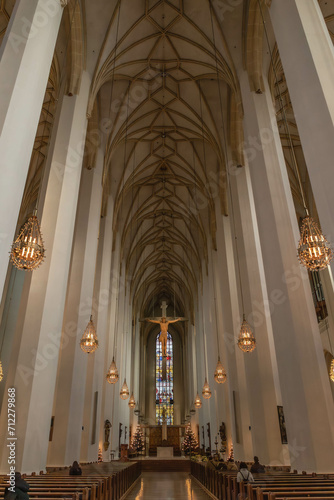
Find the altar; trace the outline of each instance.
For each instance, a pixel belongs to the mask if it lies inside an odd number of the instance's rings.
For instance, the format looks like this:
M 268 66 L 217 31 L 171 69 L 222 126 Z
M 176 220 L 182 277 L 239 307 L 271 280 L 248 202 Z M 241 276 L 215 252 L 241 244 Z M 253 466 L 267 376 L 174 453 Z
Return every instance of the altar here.
M 181 440 L 182 432 L 184 432 L 184 425 L 169 425 L 163 430 L 167 431 L 167 439 L 163 439 L 162 431 L 163 431 L 162 425 L 141 425 L 141 428 L 145 429 L 145 435 L 148 439 L 148 456 L 156 456 L 162 458 L 169 458 L 177 456 L 181 456 Z
M 174 455 L 174 447 L 159 447 L 158 445 L 157 450 L 157 458 L 172 458 Z

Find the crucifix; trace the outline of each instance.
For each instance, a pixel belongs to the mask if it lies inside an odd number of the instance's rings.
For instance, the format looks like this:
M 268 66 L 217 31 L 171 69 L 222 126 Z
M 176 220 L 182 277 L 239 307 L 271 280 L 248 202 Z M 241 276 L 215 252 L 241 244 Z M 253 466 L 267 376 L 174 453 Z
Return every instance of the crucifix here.
M 166 317 L 168 304 L 163 300 L 161 305 L 162 313 L 162 318 L 146 318 L 142 321 L 147 321 L 151 323 L 158 324 L 160 325 L 160 332 L 159 340 L 161 344 L 162 352 L 162 380 L 166 380 L 166 366 L 167 348 L 167 338 L 168 328 L 169 324 L 181 321 L 185 321 L 187 318 L 178 318 Z

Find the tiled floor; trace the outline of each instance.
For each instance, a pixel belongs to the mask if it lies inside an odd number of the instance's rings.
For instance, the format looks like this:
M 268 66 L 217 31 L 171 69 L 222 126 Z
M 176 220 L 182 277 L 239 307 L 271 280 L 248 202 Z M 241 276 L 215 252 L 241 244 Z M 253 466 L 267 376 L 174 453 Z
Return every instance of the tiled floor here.
M 191 477 L 189 473 L 169 472 L 165 472 L 161 473 L 157 472 L 144 472 L 130 493 L 126 496 L 126 500 L 204 500 L 208 500 L 210 498 Z

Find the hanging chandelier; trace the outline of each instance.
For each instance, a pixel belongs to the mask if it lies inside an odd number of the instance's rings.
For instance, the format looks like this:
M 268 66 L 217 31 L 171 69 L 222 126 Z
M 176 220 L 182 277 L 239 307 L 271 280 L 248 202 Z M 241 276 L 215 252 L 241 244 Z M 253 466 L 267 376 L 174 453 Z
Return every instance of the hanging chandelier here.
M 333 383 L 334 381 L 334 357 L 331 362 L 329 373 L 330 379 Z
M 133 393 L 132 393 L 128 403 L 128 407 L 129 405 L 130 409 L 134 409 L 136 405 L 135 399 L 133 395 Z
M 194 402 L 194 406 L 199 409 L 200 408 L 202 407 L 202 403 L 198 393 L 197 394 Z
M 205 382 L 202 391 L 202 395 L 204 399 L 210 399 L 212 394 L 208 383 L 207 380 L 207 378 L 205 378 Z
M 256 341 L 251 329 L 245 318 L 245 314 L 243 317 L 243 321 L 241 327 L 238 340 L 238 347 L 244 352 L 251 352 L 255 349 L 256 345 Z
M 97 349 L 98 345 L 98 341 L 95 328 L 92 320 L 92 316 L 90 316 L 90 320 L 88 323 L 84 333 L 80 341 L 80 346 L 83 351 L 87 353 L 92 353 Z
M 10 256 L 13 264 L 19 269 L 31 271 L 37 269 L 44 260 L 45 250 L 43 241 L 40 229 L 40 225 L 35 212 L 34 213 L 23 226 L 20 231 L 18 236 L 12 245 Z
M 298 257 L 301 264 L 311 271 L 317 271 L 327 268 L 333 256 L 332 250 L 330 245 L 317 224 L 308 214 L 302 221 L 301 232 L 301 236 L 298 247 Z
M 121 399 L 126 400 L 129 396 L 129 390 L 126 381 L 126 379 L 124 379 L 124 382 L 121 389 L 120 394 Z
M 118 368 L 117 370 L 116 364 L 113 357 L 112 361 L 106 376 L 107 381 L 111 384 L 115 384 L 119 379 Z
M 0 362 L 0 382 L 2 381 L 3 377 L 3 369 L 1 361 Z
M 227 375 L 225 370 L 220 360 L 220 358 L 218 355 L 218 360 L 215 372 L 214 373 L 214 378 L 217 383 L 221 384 L 225 382 L 227 377 Z

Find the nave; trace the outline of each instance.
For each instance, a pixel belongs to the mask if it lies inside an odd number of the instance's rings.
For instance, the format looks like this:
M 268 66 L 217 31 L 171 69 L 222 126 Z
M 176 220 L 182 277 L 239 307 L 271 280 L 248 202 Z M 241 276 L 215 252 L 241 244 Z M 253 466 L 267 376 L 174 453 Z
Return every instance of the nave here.
M 213 454 L 249 463 L 256 454 L 267 466 L 290 467 L 301 473 L 333 474 L 334 470 L 334 216 L 334 77 L 334 0 L 4 0 L 0 1 L 0 351 L 0 473 L 7 476 L 11 459 L 15 461 L 15 470 L 28 475 L 66 467 L 76 461 L 87 464 L 130 458 L 179 458 L 192 453 L 205 458 Z

